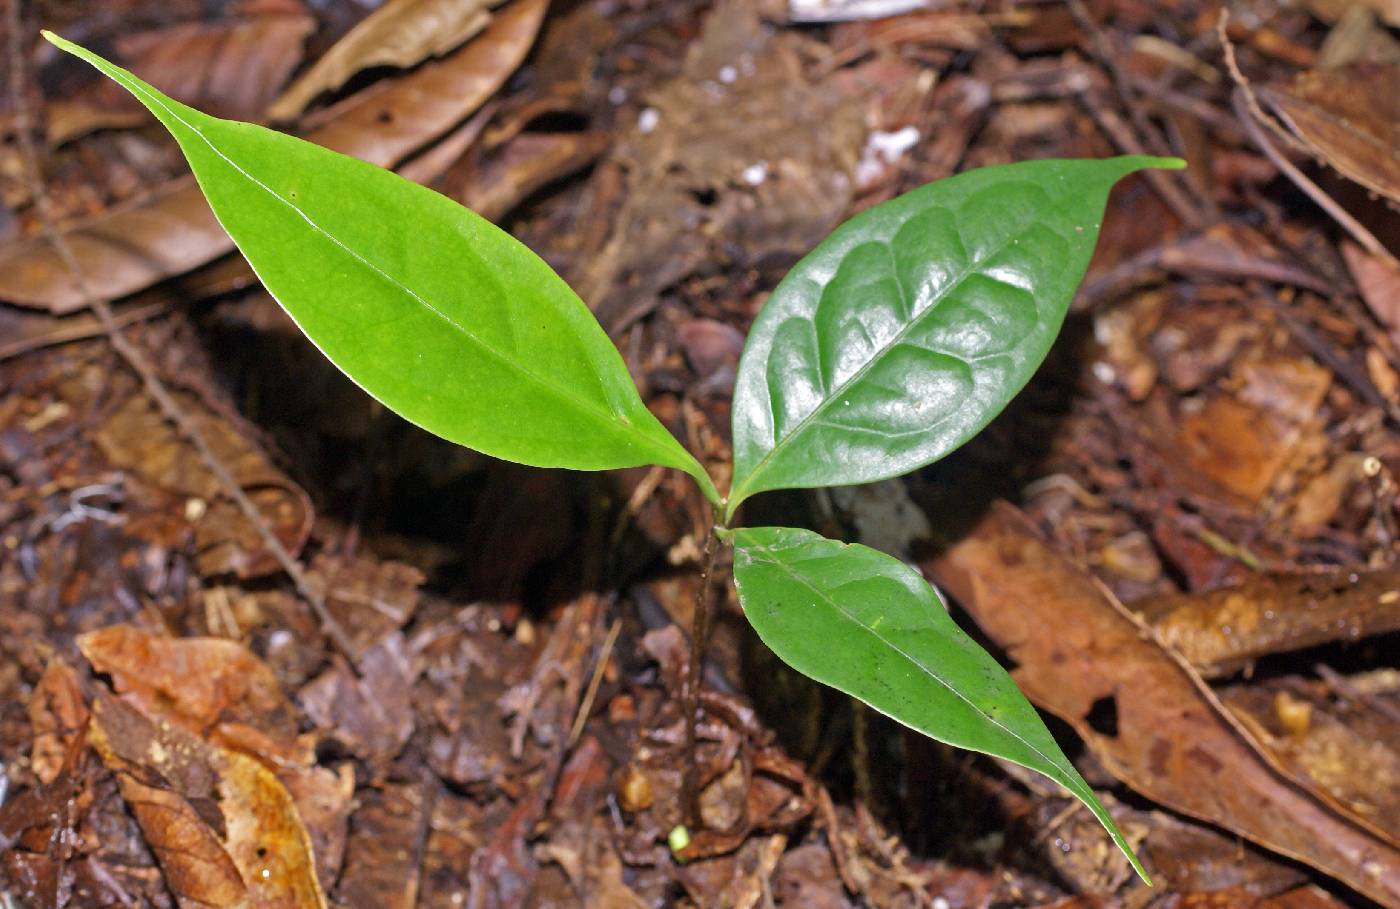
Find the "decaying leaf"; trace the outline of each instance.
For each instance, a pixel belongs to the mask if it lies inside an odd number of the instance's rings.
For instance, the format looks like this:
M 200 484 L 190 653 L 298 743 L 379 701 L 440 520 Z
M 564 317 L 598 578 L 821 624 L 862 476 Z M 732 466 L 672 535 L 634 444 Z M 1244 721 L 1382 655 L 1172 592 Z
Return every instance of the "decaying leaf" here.
M 368 791 L 362 796 L 361 806 L 355 815 L 355 828 L 349 839 L 338 896 L 348 906 L 374 906 L 386 909 L 414 909 L 419 888 L 419 866 L 414 860 L 414 851 L 420 830 L 428 823 L 422 814 L 430 807 L 425 805 L 422 786 L 391 784 Z
M 1308 0 L 1306 5 L 1314 14 L 1328 22 L 1336 21 L 1345 15 L 1352 7 L 1362 7 L 1370 10 L 1392 27 L 1400 27 L 1400 0 Z
M 1241 501 L 1258 502 L 1266 495 L 1304 437 L 1319 430 L 1313 421 L 1333 380 L 1331 372 L 1305 357 L 1281 357 L 1235 362 L 1231 383 L 1238 391 L 1210 393 L 1182 408 L 1176 422 L 1172 456 Z
M 110 695 L 100 694 L 94 704 L 93 745 L 108 767 L 116 773 L 123 794 L 160 862 L 171 888 L 185 905 L 231 907 L 238 909 L 300 909 L 326 906 L 317 878 L 310 840 L 285 787 L 256 758 L 214 746 L 170 724 L 153 719 Z
M 1392 339 L 1400 343 L 1400 269 L 1393 260 L 1372 254 L 1349 240 L 1343 240 L 1339 246 L 1363 300 L 1375 316 L 1388 331 Z
M 343 664 L 338 664 L 305 686 L 298 695 L 298 701 L 311 719 L 360 757 L 375 761 L 387 761 L 395 756 L 413 732 L 414 722 L 410 689 L 418 671 L 414 657 L 408 653 L 401 633 L 393 633 L 361 657 L 358 677 Z
M 1400 903 L 1400 851 L 1357 821 L 1304 790 L 1266 759 L 1265 754 L 1186 666 L 1175 658 L 1089 575 L 1068 562 L 1038 538 L 1023 515 L 1007 504 L 998 504 L 976 528 L 931 565 L 936 576 L 1019 667 L 1013 674 L 1029 698 L 1070 723 L 1111 773 L 1137 791 L 1173 809 L 1227 829 L 1324 872 L 1382 903 Z
M 1265 87 L 1260 93 L 1289 126 L 1319 157 L 1345 176 L 1395 203 L 1400 203 L 1400 95 L 1394 88 L 1400 81 L 1400 64 L 1380 64 L 1360 62 L 1337 68 L 1302 72 L 1288 85 Z
M 86 733 L 89 712 L 73 669 L 60 659 L 53 659 L 46 668 L 28 703 L 28 713 L 34 736 L 31 752 L 31 765 L 41 784 L 52 785 L 69 762 L 76 741 Z
M 480 33 L 491 19 L 489 8 L 502 0 L 389 0 L 359 23 L 299 77 L 273 105 L 269 112 L 272 119 L 282 121 L 294 119 L 321 93 L 337 89 L 358 72 L 376 66 L 410 67 L 430 57 L 440 56 Z
M 194 447 L 167 421 L 144 395 L 133 395 L 96 429 L 95 440 L 112 465 L 145 483 L 194 503 L 185 509 L 186 519 L 192 524 L 201 569 L 211 573 L 234 573 L 241 577 L 254 577 L 280 569 L 259 533 L 234 504 L 223 496 L 222 486 Z M 307 494 L 272 464 L 265 453 L 221 415 L 214 413 L 192 395 L 180 395 L 180 399 L 215 452 L 266 517 L 285 546 L 294 553 L 300 550 L 308 537 L 314 514 Z
M 494 94 L 521 63 L 533 42 L 547 5 L 546 0 L 518 0 L 498 13 L 486 31 L 459 51 L 395 79 L 383 80 L 306 122 L 303 137 L 334 150 L 389 168 L 451 129 Z M 123 297 L 164 279 L 184 273 L 233 250 L 232 242 L 214 217 L 193 179 L 181 178 L 167 184 L 150 197 L 104 213 L 64 230 L 64 236 L 81 266 L 88 291 L 107 299 Z M 0 299 L 62 315 L 74 312 L 86 305 L 86 296 L 74 275 L 45 239 L 36 237 L 0 248 Z
M 254 724 L 268 732 L 283 731 L 290 737 L 296 733 L 293 711 L 274 673 L 240 642 L 217 638 L 174 638 L 158 636 L 129 625 L 114 625 L 80 636 L 77 644 L 95 671 L 109 675 L 117 691 L 149 712 L 173 714 L 195 732 L 204 733 L 223 721 Z

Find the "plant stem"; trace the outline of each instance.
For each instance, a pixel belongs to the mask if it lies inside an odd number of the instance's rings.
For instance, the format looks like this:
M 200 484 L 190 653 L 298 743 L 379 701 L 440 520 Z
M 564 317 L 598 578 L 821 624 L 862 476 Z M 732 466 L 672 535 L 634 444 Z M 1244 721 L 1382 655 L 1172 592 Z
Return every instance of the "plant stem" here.
M 704 546 L 700 584 L 696 596 L 691 633 L 690 651 L 684 695 L 685 732 L 684 737 L 684 767 L 681 790 L 682 812 L 687 825 L 696 829 L 700 825 L 696 731 L 704 652 L 711 622 L 713 585 L 712 580 L 717 554 L 715 525 L 712 521 Z

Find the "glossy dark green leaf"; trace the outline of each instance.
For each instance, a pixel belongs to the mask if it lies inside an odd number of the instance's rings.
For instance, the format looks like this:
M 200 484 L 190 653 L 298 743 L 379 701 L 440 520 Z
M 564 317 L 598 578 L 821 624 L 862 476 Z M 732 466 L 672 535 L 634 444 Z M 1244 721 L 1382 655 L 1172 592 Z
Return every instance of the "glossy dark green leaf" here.
M 1122 176 L 1145 167 L 1180 167 L 1180 160 L 1137 156 L 1102 160 L 1045 160 L 975 170 L 925 186 L 866 211 L 837 229 L 785 277 L 755 320 L 740 363 L 733 405 L 734 481 L 730 512 L 750 494 L 771 489 L 857 484 L 896 476 L 940 458 L 984 427 L 1027 382 L 1050 348 L 1093 251 L 1109 189 Z
M 1004 758 L 1043 774 L 1068 790 L 1092 811 L 1145 880 L 1147 876 L 1111 818 L 1060 749 L 1039 716 L 1002 667 L 954 624 L 937 592 L 921 575 L 895 558 L 868 547 L 836 543 L 808 530 L 767 527 L 738 529 L 730 535 L 735 546 L 734 575 L 744 612 L 762 640 L 785 662 L 800 672 L 846 693 L 915 730 L 952 745 Z
M 382 169 L 257 125 L 216 119 L 166 97 L 134 76 L 70 42 L 46 33 L 50 41 L 92 64 L 131 92 L 166 126 L 180 145 L 215 213 L 263 282 L 315 345 L 357 384 L 404 418 L 440 436 L 497 457 L 531 465 L 594 470 L 657 463 L 690 472 L 714 502 L 718 497 L 705 471 L 643 405 L 622 359 L 588 309 L 552 269 L 510 235 L 449 199 Z

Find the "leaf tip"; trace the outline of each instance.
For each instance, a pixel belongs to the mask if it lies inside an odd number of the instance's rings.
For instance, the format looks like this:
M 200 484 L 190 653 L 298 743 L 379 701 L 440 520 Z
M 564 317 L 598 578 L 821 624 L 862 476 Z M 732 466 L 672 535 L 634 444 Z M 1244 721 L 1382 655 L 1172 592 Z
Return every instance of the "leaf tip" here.
M 1173 157 L 1155 157 L 1151 158 L 1149 163 L 1145 166 L 1157 169 L 1172 170 L 1183 170 L 1188 166 L 1188 162 L 1182 158 L 1171 156 Z
M 82 47 L 47 29 L 41 29 L 40 34 L 48 42 L 61 50 L 84 59 L 89 59 L 89 53 Z

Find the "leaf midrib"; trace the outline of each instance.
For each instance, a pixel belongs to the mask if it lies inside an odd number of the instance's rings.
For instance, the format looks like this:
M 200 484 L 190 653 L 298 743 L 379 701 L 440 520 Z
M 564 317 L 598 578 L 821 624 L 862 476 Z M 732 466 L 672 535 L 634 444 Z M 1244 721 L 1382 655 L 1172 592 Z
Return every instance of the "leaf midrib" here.
M 850 623 L 863 630 L 901 656 L 962 701 L 992 724 L 1045 760 L 1047 764 L 1066 776 L 1067 780 L 1056 780 L 1069 789 L 1076 792 L 1073 775 L 1039 748 L 980 708 L 940 675 L 867 624 L 861 622 L 844 608 L 790 567 L 779 557 L 777 551 L 760 542 L 750 542 L 749 547 L 756 547 L 770 557 L 766 563 L 776 567 L 830 606 Z
M 567 388 L 559 385 L 527 368 L 524 364 L 504 355 L 476 336 L 472 332 L 320 225 L 305 211 L 263 182 L 230 157 L 211 141 L 198 126 L 190 122 L 135 80 L 116 67 L 109 74 L 133 92 L 157 106 L 200 139 L 210 150 L 241 176 L 296 213 L 315 231 L 319 233 L 353 259 L 401 291 L 452 327 L 477 348 L 531 382 L 580 409 L 626 429 L 625 433 L 644 443 L 648 449 L 666 454 L 668 463 L 675 454 L 645 432 L 624 415 L 612 412 L 574 394 Z
M 968 265 L 923 311 L 912 318 L 896 333 L 888 343 L 880 347 L 861 367 L 823 399 L 813 411 L 803 418 L 781 439 L 776 439 L 777 421 L 773 408 L 771 394 L 765 396 L 775 434 L 775 443 L 748 473 L 739 489 L 731 495 L 731 508 L 748 496 L 748 490 L 778 453 L 812 423 L 824 414 L 826 409 L 848 389 L 859 382 L 874 365 L 905 341 L 907 335 L 931 313 L 968 278 L 978 271 L 991 259 L 1002 252 L 1012 241 L 1024 235 L 1036 222 L 1022 228 L 993 250 Z M 1060 200 L 1050 206 L 1050 212 L 1060 212 L 1069 196 L 1061 196 Z M 903 284 L 895 268 L 892 272 L 901 295 L 905 294 Z M 893 233 L 897 233 L 917 212 L 904 219 Z M 879 240 L 882 244 L 893 251 L 889 240 Z M 764 388 L 768 386 L 765 373 Z

